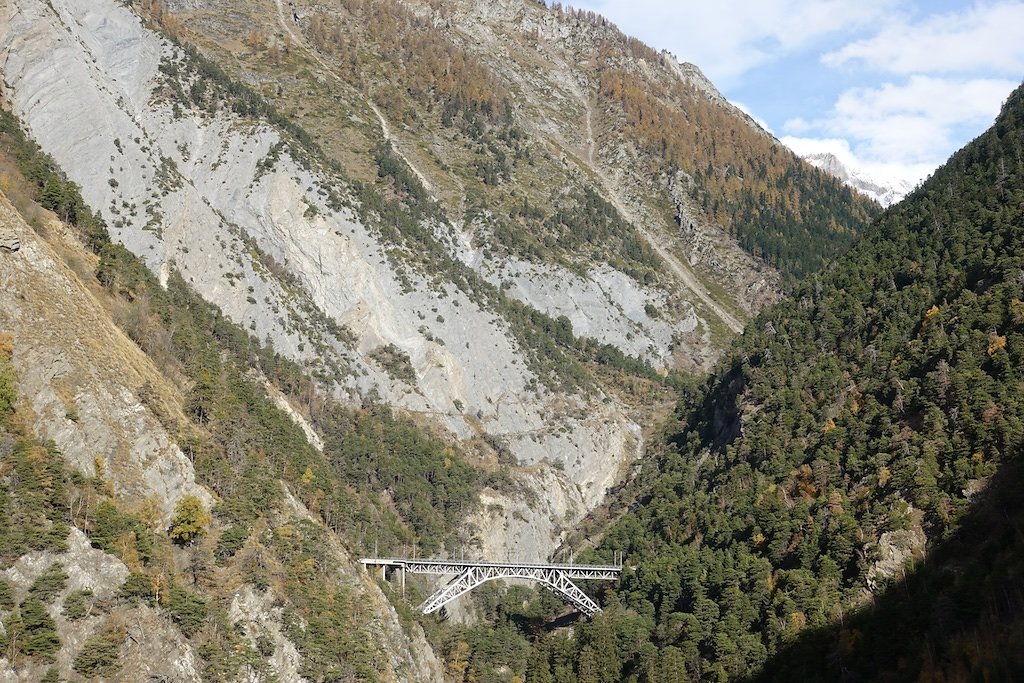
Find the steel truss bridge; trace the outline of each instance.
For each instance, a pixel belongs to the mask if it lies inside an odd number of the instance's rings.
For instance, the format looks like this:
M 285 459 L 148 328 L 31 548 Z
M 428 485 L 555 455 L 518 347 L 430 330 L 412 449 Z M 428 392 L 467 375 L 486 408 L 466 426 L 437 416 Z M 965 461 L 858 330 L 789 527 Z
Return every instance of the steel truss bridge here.
M 470 562 L 431 559 L 427 560 L 400 558 L 366 558 L 361 561 L 365 568 L 380 567 L 381 579 L 386 579 L 386 570 L 400 571 L 403 591 L 405 584 L 405 573 L 441 575 L 455 575 L 452 579 L 432 594 L 419 608 L 425 614 L 433 613 L 458 597 L 488 581 L 498 579 L 522 579 L 535 581 L 544 585 L 565 601 L 590 617 L 600 611 L 600 607 L 574 583 L 572 579 L 617 581 L 620 577 L 622 568 L 616 565 L 536 564 L 511 563 Z

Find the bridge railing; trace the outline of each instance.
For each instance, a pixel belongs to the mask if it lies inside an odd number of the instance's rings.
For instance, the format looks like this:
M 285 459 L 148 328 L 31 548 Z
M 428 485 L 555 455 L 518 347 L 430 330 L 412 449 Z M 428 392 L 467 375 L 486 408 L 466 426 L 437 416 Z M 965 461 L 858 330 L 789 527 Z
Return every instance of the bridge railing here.
M 594 565 L 539 563 L 462 561 L 439 559 L 419 559 L 391 557 L 389 558 L 364 558 L 360 561 L 365 566 L 378 566 L 402 568 L 413 573 L 445 575 L 459 573 L 469 568 L 482 568 L 499 570 L 518 571 L 534 569 L 543 570 L 556 570 L 564 573 L 572 578 L 613 580 L 618 578 L 622 570 L 622 565 Z

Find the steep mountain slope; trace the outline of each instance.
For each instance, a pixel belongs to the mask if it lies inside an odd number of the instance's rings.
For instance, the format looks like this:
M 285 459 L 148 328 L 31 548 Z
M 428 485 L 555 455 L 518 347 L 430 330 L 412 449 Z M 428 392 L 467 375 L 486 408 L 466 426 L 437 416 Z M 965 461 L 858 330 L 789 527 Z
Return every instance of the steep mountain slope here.
M 5 71 L 18 112 L 74 181 L 81 183 L 86 201 L 110 217 L 111 231 L 166 281 L 175 270 L 231 318 L 284 355 L 304 362 L 308 372 L 343 395 L 375 395 L 408 411 L 434 418 L 462 437 L 489 436 L 526 466 L 542 466 L 525 480 L 546 493 L 534 510 L 510 500 L 520 514 L 484 542 L 489 553 L 506 547 L 540 558 L 558 541 L 551 520 L 574 519 L 599 499 L 640 445 L 640 429 L 621 404 L 574 391 L 554 392 L 562 383 L 588 383 L 577 364 L 536 329 L 553 321 L 535 322 L 528 310 L 513 305 L 498 289 L 477 278 L 467 281 L 464 268 L 438 250 L 429 229 L 447 230 L 426 207 L 404 211 L 394 202 L 376 207 L 385 218 L 360 218 L 344 204 L 380 202 L 376 193 L 342 199 L 334 172 L 302 142 L 309 139 L 292 126 L 280 132 L 264 120 L 230 113 L 250 106 L 250 96 L 198 75 L 194 60 L 143 28 L 138 18 L 116 3 L 25 3 L 10 8 Z M 214 113 L 191 107 L 187 116 L 173 96 L 181 81 L 207 84 L 224 110 Z M 428 242 L 424 268 L 396 233 L 392 219 Z M 94 172 L 99 158 L 105 171 Z
M 904 202 L 886 213 L 842 259 L 797 287 L 793 296 L 755 318 L 700 391 L 686 392 L 660 454 L 606 512 L 614 521 L 592 558 L 606 560 L 623 551 L 632 569 L 605 599 L 606 610 L 569 641 L 558 635 L 537 637 L 521 669 L 530 680 L 586 681 L 739 680 L 1016 680 L 1024 672 L 1022 611 L 1020 460 L 1024 443 L 1024 230 L 1024 86 L 1010 96 L 993 127 L 957 154 Z M 485 633 L 473 630 L 466 642 L 483 642 L 474 661 L 480 670 L 491 670 Z M 509 616 L 505 629 L 544 615 L 542 604 Z M 600 533 L 600 518 L 572 542 Z
M 502 247 L 500 254 L 535 260 L 539 251 L 576 260 L 592 251 L 573 253 L 580 239 L 552 220 L 588 189 L 604 197 L 634 228 L 642 243 L 628 248 L 643 260 L 643 241 L 684 280 L 683 298 L 722 315 L 723 287 L 746 312 L 772 299 L 771 282 L 736 247 L 736 238 L 790 275 L 816 268 L 861 227 L 872 209 L 825 175 L 815 173 L 728 103 L 698 70 L 625 36 L 600 16 L 521 0 L 428 2 L 355 1 L 333 4 L 290 2 L 289 17 L 278 14 L 279 25 L 268 24 L 270 2 L 241 5 L 223 1 L 181 4 L 175 29 L 217 54 L 230 53 L 229 69 L 242 64 L 241 76 L 300 117 L 346 165 L 361 166 L 351 153 L 369 134 L 360 124 L 365 98 L 395 146 L 455 219 L 470 244 Z M 488 270 L 507 270 L 508 262 L 484 255 Z M 330 96 L 308 99 L 319 83 L 328 84 Z M 492 214 L 485 223 L 477 223 L 474 207 Z M 542 240 L 521 234 L 523 226 Z
M 546 11 L 531 2 L 456 2 L 446 22 L 454 42 L 467 48 L 506 80 L 523 101 L 540 110 L 535 116 L 562 147 L 584 132 L 586 169 L 598 179 L 598 187 L 641 231 L 667 247 L 658 254 L 683 253 L 682 264 L 691 263 L 719 278 L 719 283 L 743 299 L 751 297 L 735 287 L 746 279 L 730 250 L 734 240 L 790 277 L 816 269 L 842 248 L 872 214 L 872 207 L 804 164 L 723 97 L 693 64 L 680 64 L 670 53 L 659 53 L 624 35 L 594 12 L 567 10 Z M 573 100 L 580 102 L 583 126 L 565 110 Z M 665 226 L 666 214 L 675 218 Z
M 707 367 L 748 314 L 778 295 L 773 271 L 743 252 L 728 233 L 793 273 L 818 265 L 857 229 L 871 210 L 823 175 L 805 166 L 725 104 L 698 72 L 654 54 L 592 17 L 551 11 L 530 3 L 454 3 L 449 7 L 356 2 L 336 10 L 296 5 L 288 18 L 281 3 L 141 2 L 129 8 L 112 0 L 13 0 L 0 21 L 7 97 L 29 131 L 107 218 L 112 235 L 168 283 L 176 272 L 230 319 L 293 361 L 337 398 L 385 403 L 449 431 L 469 445 L 506 461 L 530 496 L 490 490 L 475 524 L 482 553 L 541 558 L 557 546 L 563 529 L 596 505 L 643 448 L 642 425 L 663 408 L 657 373 Z M 200 44 L 248 86 L 166 35 Z M 659 113 L 658 126 L 638 117 L 639 108 Z M 522 43 L 534 34 L 540 42 L 531 53 Z M 575 71 L 581 49 L 592 61 Z M 512 15 L 515 32 L 499 30 Z
M 0 538 L 0 678 L 29 681 L 59 673 L 61 680 L 165 678 L 175 680 L 315 680 L 322 676 L 405 681 L 440 680 L 440 667 L 417 626 L 402 624 L 382 593 L 323 522 L 321 510 L 334 509 L 325 455 L 306 442 L 302 430 L 266 397 L 248 365 L 240 370 L 224 342 L 203 332 L 211 312 L 179 283 L 168 289 L 183 302 L 164 299 L 155 281 L 129 253 L 112 245 L 75 193 L 16 132 L 9 115 L 3 114 L 2 182 L 18 209 L 0 194 L 0 508 L 6 522 Z M 204 408 L 182 392 L 201 385 L 216 398 L 216 410 L 204 415 Z M 33 200 L 73 215 L 76 228 L 62 223 Z M 369 502 L 350 492 L 346 500 L 366 520 Z M 78 232 L 89 236 L 100 257 L 82 248 Z M 378 436 L 388 428 L 368 418 Z M 231 332 L 221 321 L 219 335 Z
M 5 379 L 13 379 L 17 368 L 17 393 L 28 399 L 19 412 L 20 420 L 7 425 L 9 406 L 2 406 L 3 492 L 1 496 L 5 521 L 2 580 L 13 603 L 0 606 L 4 613 L 4 646 L 0 669 L 5 680 L 38 680 L 55 654 L 67 671 L 86 638 L 108 624 L 134 622 L 130 631 L 136 639 L 143 628 L 156 639 L 124 657 L 127 665 L 158 675 L 173 671 L 185 680 L 201 680 L 196 652 L 171 624 L 142 606 L 111 604 L 130 571 L 121 561 L 91 547 L 81 530 L 68 528 L 70 496 L 56 443 L 79 471 L 101 476 L 110 470 L 109 482 L 121 499 L 138 504 L 148 499 L 156 502 L 155 517 L 167 521 L 178 498 L 187 492 L 210 498 L 195 482 L 192 466 L 134 394 L 135 389 L 159 376 L 141 353 L 111 325 L 102 310 L 91 303 L 74 276 L 48 247 L 31 232 L 4 197 L 0 199 L 0 219 L 5 233 L 17 237 L 18 252 L 0 252 L 2 267 L 0 274 L 0 327 L 4 332 L 1 364 L 13 369 Z M 24 619 L 30 586 L 56 561 L 72 576 L 56 590 L 63 601 L 74 591 L 91 590 L 90 600 L 105 601 L 109 607 L 96 610 L 87 621 L 61 620 L 60 631 L 67 648 L 24 648 L 25 661 L 16 640 L 24 636 L 30 643 L 39 636 L 32 623 L 19 627 L 14 616 Z M 64 533 L 18 545 L 19 526 L 28 538 L 48 527 L 61 529 Z M 28 423 L 53 440 L 50 452 L 25 434 Z M 55 498 L 44 517 L 52 521 L 41 525 L 39 491 Z M 27 479 L 22 457 L 38 471 L 41 464 L 49 471 Z M 80 506 L 88 493 L 76 492 Z

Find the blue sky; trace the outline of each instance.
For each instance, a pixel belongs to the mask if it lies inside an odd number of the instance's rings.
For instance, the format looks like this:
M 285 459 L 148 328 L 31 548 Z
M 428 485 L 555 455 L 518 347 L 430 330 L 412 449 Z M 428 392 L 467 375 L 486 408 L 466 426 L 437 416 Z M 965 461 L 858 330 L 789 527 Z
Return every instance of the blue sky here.
M 599 11 L 626 32 L 698 66 L 724 94 L 798 152 L 831 151 L 845 161 L 879 176 L 919 181 L 956 150 L 991 124 L 1006 96 L 1024 79 L 1024 0 L 1008 0 L 911 2 L 896 0 L 576 0 L 572 5 Z

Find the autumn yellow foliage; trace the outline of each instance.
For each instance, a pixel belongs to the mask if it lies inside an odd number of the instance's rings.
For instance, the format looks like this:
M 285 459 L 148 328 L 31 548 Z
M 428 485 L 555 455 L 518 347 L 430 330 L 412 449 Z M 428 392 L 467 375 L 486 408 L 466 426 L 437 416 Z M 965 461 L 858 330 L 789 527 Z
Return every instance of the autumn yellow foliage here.
M 429 18 L 418 16 L 402 4 L 383 0 L 341 0 L 343 11 L 362 19 L 356 23 L 317 12 L 312 16 L 306 29 L 310 42 L 320 51 L 333 57 L 336 65 L 350 82 L 357 83 L 372 79 L 375 68 L 382 66 L 389 86 L 377 99 L 393 118 L 402 119 L 404 115 L 402 102 L 396 93 L 403 91 L 419 101 L 437 100 L 465 111 L 470 110 L 492 121 L 502 120 L 509 107 L 509 96 L 506 89 L 479 59 L 455 44 L 434 28 Z M 363 26 L 366 35 L 357 34 Z M 373 45 L 373 50 L 367 50 L 366 45 Z
M 202 502 L 197 496 L 189 494 L 182 497 L 177 504 L 171 523 L 169 534 L 170 538 L 176 542 L 186 544 L 191 542 L 197 538 L 206 534 L 212 519 Z
M 987 352 L 990 357 L 993 356 L 1006 346 L 1007 340 L 1005 336 L 1002 336 L 995 332 L 991 332 L 989 336 L 989 343 Z
M 1011 301 L 1010 310 L 1014 324 L 1024 324 L 1024 301 L 1015 298 Z

